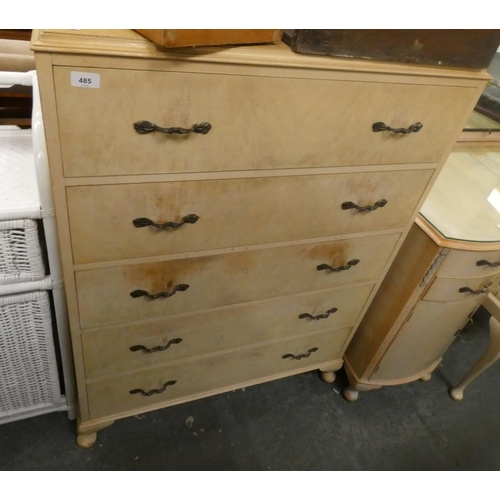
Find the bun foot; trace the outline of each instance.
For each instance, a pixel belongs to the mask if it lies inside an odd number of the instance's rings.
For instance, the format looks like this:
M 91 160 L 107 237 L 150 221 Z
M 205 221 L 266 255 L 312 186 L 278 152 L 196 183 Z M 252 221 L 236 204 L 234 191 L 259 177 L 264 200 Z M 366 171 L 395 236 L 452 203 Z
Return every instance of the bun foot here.
M 320 375 L 323 381 L 327 383 L 333 383 L 336 379 L 336 373 L 333 371 L 320 371 Z
M 449 393 L 452 399 L 459 402 L 463 400 L 463 389 L 456 388 L 452 388 Z
M 113 424 L 114 421 L 108 421 L 104 423 L 94 424 L 87 423 L 83 425 L 79 422 L 78 428 L 77 443 L 80 448 L 84 449 L 88 449 L 92 447 L 96 441 L 97 437 L 97 432 Z
M 427 374 L 423 376 L 418 380 L 420 380 L 426 382 L 430 381 L 431 379 L 431 374 Z
M 92 432 L 94 433 L 88 433 L 78 434 L 77 437 L 77 443 L 80 448 L 84 449 L 88 449 L 92 447 L 96 441 L 97 437 L 97 432 Z
M 357 400 L 359 395 L 359 392 L 351 388 L 351 386 L 348 386 L 348 387 L 344 389 L 343 394 L 347 401 L 353 402 Z

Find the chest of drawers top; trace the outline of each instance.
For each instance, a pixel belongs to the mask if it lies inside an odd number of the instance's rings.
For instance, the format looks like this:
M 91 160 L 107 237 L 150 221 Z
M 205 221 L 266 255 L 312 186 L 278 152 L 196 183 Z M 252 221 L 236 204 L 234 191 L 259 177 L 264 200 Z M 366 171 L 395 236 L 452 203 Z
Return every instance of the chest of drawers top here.
M 115 60 L 119 58 L 150 59 L 150 69 L 154 69 L 153 61 L 171 61 L 183 70 L 182 62 L 213 62 L 265 67 L 283 67 L 305 69 L 319 69 L 348 71 L 376 74 L 420 75 L 439 78 L 446 77 L 466 79 L 490 78 L 485 70 L 460 69 L 444 67 L 381 62 L 300 54 L 293 52 L 285 43 L 215 47 L 168 49 L 162 49 L 131 29 L 92 29 L 73 30 L 39 29 L 32 32 L 31 49 L 38 53 L 45 52 L 54 55 L 56 64 L 64 65 L 64 55 L 77 55 L 110 56 L 114 58 L 113 67 L 128 67 L 125 59 Z

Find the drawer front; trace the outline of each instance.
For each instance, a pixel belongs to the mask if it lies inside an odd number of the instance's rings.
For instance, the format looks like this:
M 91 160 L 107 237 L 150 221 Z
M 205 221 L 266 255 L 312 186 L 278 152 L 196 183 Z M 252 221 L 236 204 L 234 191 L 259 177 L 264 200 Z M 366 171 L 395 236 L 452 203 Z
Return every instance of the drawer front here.
M 372 289 L 372 285 L 360 287 L 327 291 L 299 296 L 274 299 L 263 302 L 239 305 L 221 310 L 215 309 L 187 315 L 173 316 L 145 323 L 120 326 L 108 330 L 84 333 L 82 337 L 86 375 L 87 379 L 118 374 L 122 372 L 138 370 L 183 359 L 255 344 L 279 340 L 288 337 L 308 334 L 326 328 L 337 329 L 354 325 Z
M 74 259 L 75 263 L 87 263 L 230 247 L 322 237 L 376 230 L 403 228 L 414 210 L 432 174 L 431 170 L 387 172 L 223 180 L 71 187 L 67 191 Z M 350 201 L 360 206 L 373 205 L 384 198 L 388 204 L 375 210 L 360 212 L 357 208 L 343 209 L 341 203 Z M 191 214 L 200 218 L 190 218 L 179 227 L 168 226 L 162 229 L 151 225 L 141 226 L 139 219 L 147 218 L 146 224 L 180 223 Z
M 488 276 L 500 273 L 500 251 L 482 252 L 478 252 L 455 250 L 451 250 L 437 271 L 439 276 L 456 276 L 461 277 Z
M 423 298 L 426 301 L 433 301 L 446 302 L 470 300 L 472 297 L 479 296 L 485 297 L 488 292 L 493 292 L 498 287 L 498 283 L 500 279 L 500 274 L 486 277 L 479 277 L 469 278 L 471 277 L 459 278 L 437 277 L 433 282 Z
M 114 267 L 76 272 L 76 278 L 81 328 L 87 328 L 141 320 L 204 309 L 348 285 L 375 282 L 384 268 L 399 238 L 399 234 L 392 234 L 320 243 L 232 253 L 196 258 Z M 152 299 L 145 296 L 130 296 L 139 289 L 153 295 L 161 293 L 170 294 L 176 290 L 174 295 Z M 325 264 L 335 269 L 345 266 L 344 270 L 332 271 L 323 268 Z M 189 285 L 187 289 L 178 289 L 178 285 Z M 348 262 L 360 260 L 354 265 Z
M 173 364 L 116 378 L 87 383 L 90 418 L 95 419 L 126 411 L 137 410 L 145 411 L 151 406 L 174 402 L 178 399 L 189 397 L 201 397 L 212 391 L 223 391 L 239 384 L 264 382 L 266 378 L 274 378 L 315 368 L 323 363 L 338 360 L 351 329 L 347 328 L 341 330 L 325 332 L 282 342 L 242 350 Z M 129 392 L 138 389 L 147 393 L 154 391 L 148 396 L 139 391 L 133 394 Z
M 469 317 L 480 305 L 482 298 L 476 296 L 465 303 L 419 302 L 409 319 L 403 326 L 381 360 L 379 367 L 370 379 L 372 383 L 378 381 L 395 381 L 410 378 L 417 378 L 439 360 L 452 342 L 457 331 L 464 327 Z
M 180 172 L 223 171 L 349 165 L 421 163 L 438 162 L 453 136 L 475 92 L 474 88 L 391 83 L 379 83 L 192 73 L 55 67 L 54 72 L 62 153 L 66 177 Z M 179 127 L 190 129 L 195 123 L 210 122 L 211 128 L 208 133 L 168 134 L 157 132 L 138 134 L 134 128 L 134 123 L 146 120 L 164 128 Z M 100 88 L 79 88 L 71 85 L 71 71 L 91 72 L 100 74 Z M 424 127 L 416 133 L 398 134 L 389 131 L 373 132 L 373 123 L 382 122 L 394 128 L 407 127 L 420 121 Z

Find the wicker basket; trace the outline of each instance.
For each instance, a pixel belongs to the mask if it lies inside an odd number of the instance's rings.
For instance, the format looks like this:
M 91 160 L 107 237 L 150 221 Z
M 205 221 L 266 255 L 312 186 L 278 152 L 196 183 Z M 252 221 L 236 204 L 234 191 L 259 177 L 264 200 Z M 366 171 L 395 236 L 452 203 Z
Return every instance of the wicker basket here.
M 22 414 L 37 414 L 61 404 L 62 399 L 55 352 L 52 329 L 51 312 L 48 292 L 31 292 L 0 297 L 0 422 Z
M 40 246 L 36 220 L 25 219 L 24 220 L 0 221 L 0 285 L 2 285 L 43 280 L 46 275 Z

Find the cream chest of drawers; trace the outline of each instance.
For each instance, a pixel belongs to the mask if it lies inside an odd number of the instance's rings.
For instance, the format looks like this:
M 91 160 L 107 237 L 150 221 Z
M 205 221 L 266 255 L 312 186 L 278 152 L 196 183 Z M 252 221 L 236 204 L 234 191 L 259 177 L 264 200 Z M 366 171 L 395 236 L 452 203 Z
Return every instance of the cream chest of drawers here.
M 403 241 L 420 206 L 489 76 L 482 72 L 360 62 L 295 54 L 285 45 L 165 52 L 132 31 L 35 31 L 32 46 L 36 53 L 69 307 L 79 398 L 78 444 L 91 447 L 98 431 L 115 419 L 318 368 L 326 381 L 332 381 L 352 336 Z

